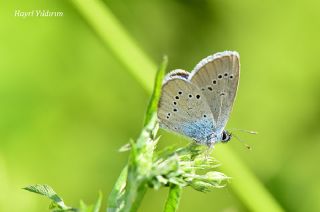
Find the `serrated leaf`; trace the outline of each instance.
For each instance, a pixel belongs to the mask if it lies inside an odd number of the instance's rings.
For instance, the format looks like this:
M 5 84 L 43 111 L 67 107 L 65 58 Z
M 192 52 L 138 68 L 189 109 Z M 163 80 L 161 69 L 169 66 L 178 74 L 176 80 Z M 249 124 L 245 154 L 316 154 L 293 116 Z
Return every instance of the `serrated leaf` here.
M 55 211 L 69 211 L 76 210 L 71 207 L 67 206 L 66 206 L 61 197 L 57 195 L 57 194 L 50 186 L 41 184 L 34 184 L 36 185 L 31 185 L 27 187 L 23 188 L 24 189 L 28 191 L 42 195 L 48 198 L 53 201 L 50 205 L 49 209 L 59 209 Z

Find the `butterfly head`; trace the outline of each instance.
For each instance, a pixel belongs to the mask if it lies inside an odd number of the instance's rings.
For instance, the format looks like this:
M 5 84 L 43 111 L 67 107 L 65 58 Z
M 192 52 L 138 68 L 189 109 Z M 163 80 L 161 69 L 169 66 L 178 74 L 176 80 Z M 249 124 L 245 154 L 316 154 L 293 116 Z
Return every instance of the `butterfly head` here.
M 227 131 L 224 130 L 222 133 L 221 141 L 222 143 L 226 143 L 231 140 L 232 136 L 232 134 Z

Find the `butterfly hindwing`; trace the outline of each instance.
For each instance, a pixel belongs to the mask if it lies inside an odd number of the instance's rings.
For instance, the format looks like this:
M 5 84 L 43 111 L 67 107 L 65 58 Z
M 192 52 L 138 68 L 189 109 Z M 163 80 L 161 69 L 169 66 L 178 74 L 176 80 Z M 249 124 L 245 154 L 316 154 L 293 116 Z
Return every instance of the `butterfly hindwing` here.
M 163 84 L 161 97 L 159 102 L 158 111 L 158 117 L 160 121 L 160 126 L 162 127 L 189 137 L 200 143 L 205 144 L 210 140 L 210 136 L 213 132 L 215 127 L 213 116 L 210 111 L 209 105 L 207 104 L 206 99 L 200 89 L 189 81 L 189 73 L 181 70 L 177 70 L 168 74 Z

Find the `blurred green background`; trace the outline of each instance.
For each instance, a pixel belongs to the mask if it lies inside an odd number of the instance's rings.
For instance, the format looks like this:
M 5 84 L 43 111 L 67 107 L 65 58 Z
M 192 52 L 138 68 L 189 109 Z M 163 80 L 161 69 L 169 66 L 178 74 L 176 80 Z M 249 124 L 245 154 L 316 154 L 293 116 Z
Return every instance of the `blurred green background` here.
M 127 154 L 116 151 L 131 138 L 136 138 L 141 128 L 149 95 L 135 78 L 128 72 L 127 68 L 101 39 L 69 0 L 21 1 L 20 0 L 1 1 L 0 14 L 0 206 L 0 211 L 46 211 L 48 200 L 20 189 L 27 185 L 37 183 L 48 183 L 60 194 L 69 205 L 77 206 L 80 199 L 90 203 L 96 201 L 99 189 L 107 196 L 126 161 Z M 228 127 L 256 130 L 260 133 L 255 136 L 238 133 L 254 150 L 248 151 L 236 139 L 227 144 L 274 197 L 286 211 L 320 211 L 320 170 L 318 166 L 320 146 L 320 64 L 319 57 L 320 41 L 320 2 L 315 0 L 279 1 L 184 0 L 162 1 L 135 0 L 105 0 L 104 4 L 110 9 L 140 48 L 156 63 L 160 63 L 163 54 L 169 55 L 169 69 L 180 68 L 190 70 L 205 56 L 222 50 L 237 50 L 241 56 L 241 74 L 240 87 Z M 189 189 L 184 190 L 179 211 L 249 211 L 247 207 L 229 186 L 206 194 Z M 161 211 L 167 194 L 167 188 L 159 191 L 149 191 L 143 201 L 140 211 Z M 64 17 L 13 17 L 16 9 L 24 11 L 41 9 L 64 12 Z M 182 145 L 190 141 L 162 132 L 161 146 L 177 143 Z M 226 146 L 218 145 L 215 152 Z M 146 72 L 155 70 L 142 70 Z

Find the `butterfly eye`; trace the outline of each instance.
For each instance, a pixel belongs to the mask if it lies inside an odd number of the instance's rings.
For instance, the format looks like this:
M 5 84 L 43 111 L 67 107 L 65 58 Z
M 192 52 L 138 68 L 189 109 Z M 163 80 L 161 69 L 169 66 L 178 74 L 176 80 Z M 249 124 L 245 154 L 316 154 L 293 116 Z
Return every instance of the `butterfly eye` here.
M 225 131 L 223 131 L 222 136 L 222 141 L 221 139 L 222 143 L 227 143 L 231 138 L 231 134 L 230 134 Z
M 222 139 L 224 142 L 227 138 L 227 135 L 224 131 L 222 134 Z

